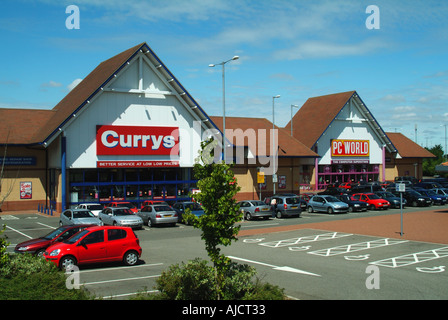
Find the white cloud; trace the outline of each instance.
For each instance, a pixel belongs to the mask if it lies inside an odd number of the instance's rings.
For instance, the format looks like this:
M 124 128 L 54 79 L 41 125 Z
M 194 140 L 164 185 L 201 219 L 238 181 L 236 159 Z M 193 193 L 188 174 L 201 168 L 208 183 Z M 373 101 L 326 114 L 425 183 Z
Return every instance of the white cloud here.
M 73 90 L 73 88 L 74 88 L 84 79 L 78 79 L 80 78 L 76 79 L 66 87 L 70 90 L 69 91 Z

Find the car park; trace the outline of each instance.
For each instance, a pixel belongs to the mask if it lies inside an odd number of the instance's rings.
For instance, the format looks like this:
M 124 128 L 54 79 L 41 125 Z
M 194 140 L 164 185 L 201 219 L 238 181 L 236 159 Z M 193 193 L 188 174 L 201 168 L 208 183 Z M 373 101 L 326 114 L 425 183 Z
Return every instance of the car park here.
M 389 201 L 382 199 L 377 195 L 373 193 L 356 193 L 351 196 L 352 199 L 360 201 L 365 202 L 367 203 L 370 210 L 377 209 L 387 209 L 391 206 L 390 205 Z
M 82 203 L 84 204 L 80 204 L 75 208 L 80 209 L 85 209 L 90 211 L 96 216 L 100 215 L 99 214 L 103 209 L 103 205 L 102 205 L 98 203 Z
M 20 243 L 16 245 L 14 251 L 17 253 L 27 253 L 32 254 L 38 256 L 43 256 L 43 254 L 48 247 L 56 243 L 66 240 L 78 232 L 84 229 L 94 225 L 73 225 L 69 226 L 62 226 L 41 237 L 34 239 L 28 240 Z
M 140 247 L 139 240 L 131 228 L 123 227 L 102 226 L 88 227 L 66 240 L 48 247 L 44 254 L 45 259 L 52 262 L 61 269 L 66 269 L 76 265 L 117 261 L 121 261 L 127 265 L 136 265 L 142 253 L 142 248 Z
M 334 196 L 328 195 L 317 195 L 312 197 L 308 203 L 308 213 L 319 212 L 325 212 L 330 214 L 335 213 L 346 213 L 349 209 L 349 205 Z
M 357 212 L 366 211 L 368 210 L 368 206 L 367 203 L 360 201 L 352 200 L 350 196 L 347 194 L 342 194 L 344 195 L 334 196 L 337 198 L 341 201 L 348 204 L 349 206 L 348 211 L 351 212 Z
M 268 219 L 268 218 L 273 216 L 273 211 L 271 206 L 264 203 L 264 202 L 257 200 L 244 200 L 237 203 L 241 212 L 243 213 L 243 216 L 245 220 L 250 220 L 258 218 Z
M 179 222 L 183 223 L 185 222 L 183 216 L 183 214 L 187 212 L 186 211 L 188 208 L 191 212 L 191 213 L 198 217 L 199 217 L 205 214 L 204 210 L 203 209 L 199 203 L 192 201 L 184 201 L 182 202 L 178 202 L 172 205 L 173 209 L 177 212 L 179 218 Z
M 124 226 L 134 228 L 142 228 L 143 224 L 142 218 L 134 214 L 129 208 L 125 207 L 108 207 L 103 209 L 103 211 L 99 214 L 99 218 L 105 225 Z
M 422 195 L 429 197 L 435 205 L 445 205 L 447 202 L 447 197 L 442 195 L 437 194 L 436 192 L 430 189 L 416 188 L 413 189 L 418 192 Z
M 423 195 L 412 189 L 407 188 L 406 191 L 402 192 L 403 199 L 404 197 L 409 205 L 412 205 L 413 207 L 422 206 L 431 206 L 432 204 L 432 200 L 428 197 Z M 400 196 L 400 192 L 394 190 L 390 191 L 397 196 Z
M 402 207 L 405 207 L 407 203 L 406 199 L 404 197 L 401 202 L 401 198 L 397 196 L 390 192 L 386 191 L 378 191 L 374 193 L 377 195 L 381 198 L 385 200 L 389 201 L 391 209 L 392 208 L 400 208 L 401 206 L 400 204 L 402 203 Z
M 97 217 L 89 210 L 83 209 L 67 209 L 61 213 L 59 223 L 60 226 L 69 225 L 90 224 L 99 225 L 99 226 L 103 225 L 102 221 Z
M 150 227 L 157 225 L 166 224 L 173 226 L 175 226 L 178 221 L 178 214 L 174 209 L 167 205 L 147 205 L 138 212 L 137 215 L 142 218 L 143 222 L 147 224 Z
M 302 211 L 300 204 L 300 198 L 295 194 L 276 194 L 272 196 L 265 198 L 264 202 L 272 207 L 275 217 L 280 218 L 287 217 L 296 216 L 300 217 Z

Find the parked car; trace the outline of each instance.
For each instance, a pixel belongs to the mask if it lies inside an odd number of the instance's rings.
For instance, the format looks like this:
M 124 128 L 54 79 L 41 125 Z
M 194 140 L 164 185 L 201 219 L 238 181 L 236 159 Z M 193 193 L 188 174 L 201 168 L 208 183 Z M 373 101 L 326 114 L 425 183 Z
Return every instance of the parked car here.
M 415 207 L 420 206 L 431 206 L 432 204 L 432 200 L 428 197 L 421 194 L 416 191 L 411 189 L 408 189 L 404 192 L 402 192 L 403 198 L 405 198 L 408 204 L 409 204 Z M 400 193 L 396 191 L 392 190 L 391 192 L 397 196 L 400 196 Z
M 330 214 L 337 213 L 345 213 L 349 210 L 349 206 L 347 203 L 343 202 L 334 196 L 328 195 L 317 195 L 312 197 L 308 203 L 308 212 L 312 213 L 313 212 L 326 212 Z
M 205 213 L 202 207 L 197 202 L 191 201 L 185 201 L 183 202 L 179 202 L 175 203 L 172 207 L 177 213 L 179 218 L 179 222 L 184 223 L 183 215 L 186 211 L 186 209 L 190 209 L 191 213 L 199 217 L 205 214 Z
M 103 209 L 103 205 L 98 203 L 82 203 L 84 204 L 80 204 L 75 208 L 80 209 L 84 209 L 89 210 L 96 216 L 100 215 L 99 214 Z
M 70 225 L 90 224 L 102 226 L 103 224 L 101 220 L 93 214 L 90 210 L 82 209 L 67 209 L 61 213 L 60 217 L 59 226 Z
M 32 254 L 38 256 L 43 256 L 43 254 L 48 247 L 56 243 L 61 242 L 66 240 L 78 232 L 86 228 L 95 225 L 74 225 L 70 226 L 62 226 L 41 237 L 34 239 L 28 240 L 17 244 L 14 250 L 17 253 L 27 253 Z
M 370 210 L 377 209 L 387 209 L 391 206 L 390 205 L 389 201 L 382 199 L 377 195 L 373 193 L 356 193 L 351 196 L 352 199 L 360 201 L 365 202 L 367 203 Z
M 448 189 L 446 188 L 435 188 L 437 189 L 432 189 L 435 193 L 441 195 L 448 196 Z
M 337 187 L 349 190 L 352 188 L 353 183 L 351 182 L 344 182 L 342 183 Z
M 167 205 L 147 205 L 138 212 L 137 215 L 142 218 L 143 221 L 150 227 L 160 224 L 168 224 L 174 227 L 178 221 L 178 214 L 174 209 Z
M 433 190 L 429 189 L 417 188 L 415 188 L 413 189 L 422 195 L 429 197 L 432 200 L 433 204 L 440 205 L 445 205 L 447 202 L 447 196 L 440 195 L 436 193 Z
M 130 202 L 110 202 L 105 205 L 105 207 L 126 207 L 130 209 L 134 214 L 138 212 L 138 209 L 136 205 Z
M 62 269 L 66 269 L 74 265 L 120 261 L 127 265 L 136 265 L 142 253 L 142 248 L 140 247 L 139 240 L 131 228 L 123 227 L 101 226 L 96 226 L 84 229 L 68 239 L 62 242 L 48 247 L 44 254 L 45 259 L 52 262 Z
M 166 201 L 160 200 L 146 200 L 142 202 L 141 208 L 142 208 L 148 205 L 158 204 L 169 205 Z
M 392 208 L 399 208 L 401 207 L 400 204 L 401 202 L 400 197 L 398 197 L 392 193 L 387 191 L 378 191 L 374 193 L 379 196 L 381 198 L 385 200 L 389 201 L 391 209 Z M 402 207 L 404 207 L 406 206 L 407 202 L 405 198 L 403 198 L 402 201 Z
M 108 207 L 103 209 L 103 211 L 99 214 L 99 218 L 105 225 L 124 226 L 134 228 L 142 228 L 143 224 L 142 218 L 134 214 L 129 208 L 125 207 Z
M 255 218 L 262 218 L 267 220 L 268 219 L 273 215 L 273 211 L 271 206 L 264 203 L 264 202 L 257 200 L 243 200 L 245 201 L 240 201 L 236 204 L 239 205 L 240 210 L 243 214 L 244 219 L 247 220 L 251 220 Z
M 352 200 L 350 196 L 346 194 L 342 194 L 344 195 L 334 196 L 337 198 L 341 201 L 348 204 L 349 206 L 348 211 L 350 212 L 354 212 L 367 211 L 368 207 L 367 203 L 360 201 Z
M 437 182 L 419 182 L 414 185 L 415 188 L 432 189 L 439 188 L 443 188 L 443 186 Z
M 300 204 L 300 199 L 297 195 L 293 194 L 277 194 L 270 197 L 265 198 L 264 201 L 266 204 L 271 205 L 274 215 L 278 218 L 296 216 L 300 217 L 302 211 Z M 275 200 L 275 204 L 273 204 L 273 200 Z

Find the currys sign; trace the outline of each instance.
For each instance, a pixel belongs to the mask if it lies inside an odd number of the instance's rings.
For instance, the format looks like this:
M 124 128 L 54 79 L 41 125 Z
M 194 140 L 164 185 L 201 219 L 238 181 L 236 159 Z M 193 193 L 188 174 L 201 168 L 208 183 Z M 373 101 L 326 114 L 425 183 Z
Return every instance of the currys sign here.
M 97 149 L 97 155 L 179 155 L 179 131 L 178 127 L 157 127 L 153 126 L 149 127 L 141 126 L 123 126 L 97 125 L 96 141 Z

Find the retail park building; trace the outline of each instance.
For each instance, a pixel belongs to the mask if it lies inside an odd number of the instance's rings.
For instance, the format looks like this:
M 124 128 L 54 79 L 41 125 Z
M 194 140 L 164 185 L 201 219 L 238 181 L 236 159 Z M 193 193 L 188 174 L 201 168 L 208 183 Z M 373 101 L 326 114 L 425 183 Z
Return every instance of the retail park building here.
M 129 201 L 139 203 L 148 199 L 163 199 L 167 201 L 186 200 L 189 192 L 197 190 L 192 166 L 199 153 L 201 141 L 213 131 L 221 133 L 223 118 L 219 116 L 210 116 L 187 91 L 145 42 L 123 52 L 101 63 L 51 110 L 21 109 L 0 109 L 0 148 L 4 170 L 0 193 L 0 200 L 4 199 L 2 210 L 26 210 L 46 206 L 58 211 L 85 202 Z M 273 124 L 266 118 L 226 117 L 227 154 L 236 164 L 233 170 L 241 190 L 237 195 L 237 199 L 259 199 L 276 192 L 298 193 L 308 190 L 324 189 L 329 183 L 351 181 L 376 181 L 393 180 L 395 176 L 422 176 L 422 160 L 433 155 L 400 133 L 385 133 L 356 91 L 351 91 L 309 98 L 284 128 L 276 127 L 276 133 L 272 135 Z M 277 182 L 273 183 L 267 167 L 272 166 L 273 154 L 277 156 L 275 162 Z M 257 171 L 266 171 L 265 182 L 260 185 L 257 180 Z

